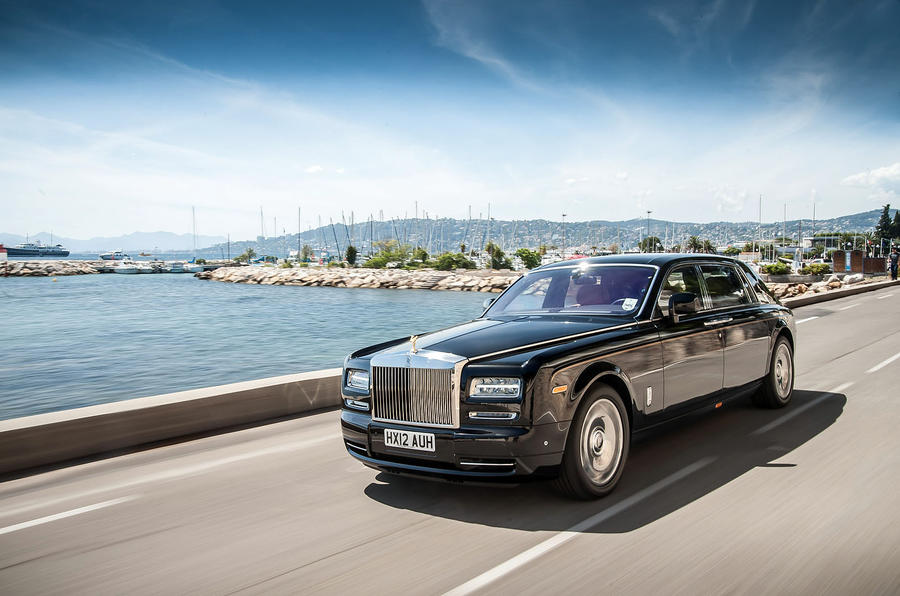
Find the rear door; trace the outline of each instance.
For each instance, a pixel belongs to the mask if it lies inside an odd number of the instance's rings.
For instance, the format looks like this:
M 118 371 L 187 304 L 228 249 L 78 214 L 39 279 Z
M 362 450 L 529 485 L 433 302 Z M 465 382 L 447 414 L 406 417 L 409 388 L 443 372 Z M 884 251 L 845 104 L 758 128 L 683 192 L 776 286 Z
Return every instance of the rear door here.
M 772 322 L 756 300 L 754 294 L 735 267 L 726 263 L 699 265 L 710 311 L 715 315 L 711 320 L 716 323 L 712 326 L 722 332 L 724 346 L 724 374 L 723 387 L 729 390 L 763 377 L 766 371 Z
M 659 308 L 664 315 L 658 324 L 664 360 L 664 405 L 665 409 L 683 404 L 693 399 L 709 395 L 722 389 L 724 364 L 722 336 L 714 321 L 717 315 L 710 312 L 702 298 L 702 288 L 699 269 L 694 265 L 682 265 L 674 268 L 668 273 L 658 297 Z M 698 313 L 681 316 L 679 322 L 675 323 L 667 316 L 668 300 L 671 295 L 680 292 L 691 292 L 698 296 L 695 305 Z

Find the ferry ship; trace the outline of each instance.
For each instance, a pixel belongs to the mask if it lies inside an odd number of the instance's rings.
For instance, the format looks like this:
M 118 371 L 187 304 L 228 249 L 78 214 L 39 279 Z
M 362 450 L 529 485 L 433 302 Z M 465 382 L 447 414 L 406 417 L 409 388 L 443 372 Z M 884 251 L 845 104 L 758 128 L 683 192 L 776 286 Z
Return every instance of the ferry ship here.
M 42 257 L 58 256 L 63 257 L 69 256 L 70 251 L 59 244 L 53 245 L 44 245 L 39 241 L 34 242 L 28 242 L 19 244 L 14 247 L 6 247 L 8 257 L 27 257 L 31 256 Z

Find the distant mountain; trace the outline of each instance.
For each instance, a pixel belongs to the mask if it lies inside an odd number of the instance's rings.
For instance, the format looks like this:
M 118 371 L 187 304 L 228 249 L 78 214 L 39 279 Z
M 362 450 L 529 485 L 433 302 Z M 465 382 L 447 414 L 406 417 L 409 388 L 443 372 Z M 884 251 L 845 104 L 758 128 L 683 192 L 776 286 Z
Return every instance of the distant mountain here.
M 617 243 L 623 250 L 636 247 L 641 237 L 647 234 L 648 219 L 633 219 L 619 222 L 602 220 L 561 222 L 544 220 L 494 221 L 445 219 L 400 219 L 357 223 L 354 227 L 337 224 L 314 229 L 298 234 L 221 244 L 205 248 L 202 256 L 236 256 L 251 247 L 258 254 L 284 256 L 302 244 L 308 244 L 318 252 L 323 250 L 331 254 L 344 251 L 348 244 L 354 244 L 363 256 L 368 252 L 371 238 L 376 242 L 391 239 L 412 245 L 425 247 L 431 255 L 447 250 L 459 250 L 459 245 L 464 243 L 471 248 L 482 248 L 490 239 L 507 252 L 521 247 L 536 248 L 542 244 L 584 249 L 608 247 Z M 650 234 L 658 237 L 668 246 L 680 243 L 692 235 L 711 240 L 718 247 L 734 244 L 740 246 L 759 237 L 764 240 L 786 236 L 790 238 L 807 237 L 813 232 L 873 232 L 882 210 L 874 210 L 815 222 L 814 228 L 812 219 L 792 220 L 785 222 L 722 222 L 703 223 L 671 222 L 655 219 L 649 219 Z
M 193 248 L 193 238 L 191 234 L 176 234 L 168 232 L 136 232 L 127 235 L 112 237 L 97 237 L 85 240 L 62 237 L 54 235 L 52 239 L 53 244 L 60 243 L 73 253 L 95 253 L 120 249 L 133 252 L 145 251 L 150 252 L 189 251 Z M 197 235 L 197 248 L 204 247 L 225 242 L 226 238 L 222 236 L 209 236 Z M 13 246 L 26 241 L 26 237 L 9 233 L 0 233 L 0 242 L 7 246 Z M 39 240 L 43 243 L 49 244 L 51 240 L 50 233 L 41 233 L 27 236 L 29 241 Z
M 489 240 L 498 244 L 507 252 L 521 247 L 535 248 L 541 245 L 587 249 L 617 244 L 623 249 L 634 248 L 647 232 L 648 219 L 576 221 L 523 220 L 509 221 L 504 220 L 414 219 L 410 218 L 356 223 L 352 226 L 341 224 L 323 226 L 298 234 L 227 243 L 223 236 L 197 236 L 197 256 L 209 258 L 235 257 L 251 247 L 259 254 L 284 256 L 306 243 L 318 252 L 343 253 L 348 244 L 354 244 L 363 256 L 368 253 L 371 241 L 398 240 L 405 244 L 425 247 L 430 254 L 459 249 L 460 243 L 472 248 L 482 248 Z M 812 219 L 777 222 L 717 222 L 707 223 L 673 222 L 649 219 L 650 234 L 657 236 L 668 246 L 680 243 L 692 235 L 711 240 L 718 247 L 732 244 L 740 246 L 761 236 L 763 240 L 779 237 L 785 232 L 788 237 L 809 236 L 813 230 Z M 94 238 L 82 240 L 53 236 L 53 242 L 62 244 L 74 253 L 94 253 L 118 249 L 133 252 L 191 251 L 193 243 L 191 234 L 135 232 L 124 236 Z M 815 222 L 815 232 L 873 232 L 882 210 L 874 210 Z M 10 247 L 25 241 L 26 237 L 0 232 L 0 242 Z M 50 234 L 41 233 L 28 238 L 50 243 Z

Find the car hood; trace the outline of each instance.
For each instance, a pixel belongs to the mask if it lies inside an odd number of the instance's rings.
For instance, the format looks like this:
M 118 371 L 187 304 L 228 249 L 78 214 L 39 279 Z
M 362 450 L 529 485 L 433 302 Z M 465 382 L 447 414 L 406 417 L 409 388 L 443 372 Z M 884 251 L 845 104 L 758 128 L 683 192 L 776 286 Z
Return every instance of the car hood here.
M 540 343 L 558 341 L 581 334 L 594 332 L 634 322 L 630 319 L 621 317 L 539 315 L 497 319 L 488 318 L 476 320 L 420 336 L 416 339 L 416 348 L 449 353 L 470 359 L 475 357 L 513 350 Z M 391 347 L 389 352 L 409 351 L 412 346 L 410 340 Z

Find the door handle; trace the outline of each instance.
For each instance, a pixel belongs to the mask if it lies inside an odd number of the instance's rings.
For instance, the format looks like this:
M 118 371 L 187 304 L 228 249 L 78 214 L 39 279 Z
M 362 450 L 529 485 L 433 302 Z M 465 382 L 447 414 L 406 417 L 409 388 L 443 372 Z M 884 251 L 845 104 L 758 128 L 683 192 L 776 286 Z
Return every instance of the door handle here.
M 709 327 L 713 326 L 727 323 L 732 321 L 734 319 L 731 317 L 727 317 L 704 322 L 705 326 Z

